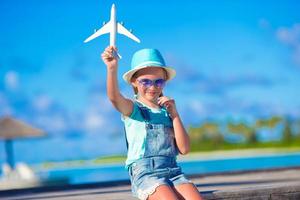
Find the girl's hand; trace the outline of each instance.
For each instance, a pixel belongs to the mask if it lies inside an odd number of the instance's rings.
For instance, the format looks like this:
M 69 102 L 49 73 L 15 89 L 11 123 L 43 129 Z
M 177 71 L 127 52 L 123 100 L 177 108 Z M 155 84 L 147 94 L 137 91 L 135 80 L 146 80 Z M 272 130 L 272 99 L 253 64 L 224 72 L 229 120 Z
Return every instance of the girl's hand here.
M 118 64 L 118 59 L 113 56 L 113 51 L 117 52 L 117 48 L 113 46 L 108 46 L 101 55 L 103 61 L 107 67 L 108 70 L 115 70 L 117 68 Z
M 166 108 L 169 113 L 171 118 L 173 119 L 178 116 L 178 114 L 175 103 L 175 100 L 165 96 L 163 96 L 158 98 L 158 103 L 160 106 L 164 106 Z

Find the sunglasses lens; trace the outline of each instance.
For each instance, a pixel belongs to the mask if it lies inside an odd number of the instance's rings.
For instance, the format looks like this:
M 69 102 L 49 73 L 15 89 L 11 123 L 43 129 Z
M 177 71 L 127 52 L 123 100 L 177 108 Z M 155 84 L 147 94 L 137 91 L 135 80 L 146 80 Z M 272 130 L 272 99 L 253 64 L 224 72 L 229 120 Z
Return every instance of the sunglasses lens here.
M 147 88 L 153 86 L 151 85 L 156 85 L 154 86 L 160 88 L 164 87 L 165 83 L 165 80 L 163 79 L 149 80 L 151 79 L 143 79 L 139 80 L 139 82 L 142 86 Z
M 148 79 L 142 79 L 138 82 L 144 87 L 151 87 L 152 85 L 152 80 Z
M 160 88 L 164 87 L 165 84 L 165 80 L 163 79 L 159 79 L 155 80 L 155 86 Z

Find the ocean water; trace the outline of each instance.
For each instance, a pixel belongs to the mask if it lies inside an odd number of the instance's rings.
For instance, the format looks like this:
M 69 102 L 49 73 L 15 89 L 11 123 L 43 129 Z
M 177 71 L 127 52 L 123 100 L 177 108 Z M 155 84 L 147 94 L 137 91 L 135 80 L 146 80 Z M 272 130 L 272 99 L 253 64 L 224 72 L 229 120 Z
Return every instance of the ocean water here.
M 300 167 L 300 152 L 295 153 L 280 154 L 266 155 L 258 155 L 254 156 L 217 159 L 202 160 L 184 161 L 178 163 L 182 168 L 183 172 L 188 175 L 193 175 L 198 174 L 200 175 L 216 173 L 240 171 L 247 170 L 252 170 L 273 169 L 291 167 Z M 127 172 L 123 165 L 106 165 L 104 166 L 89 166 L 83 167 L 62 169 L 58 169 L 47 171 L 43 171 L 37 172 L 40 176 L 46 179 L 51 180 L 65 180 L 68 184 L 72 185 L 104 182 L 111 181 L 126 180 L 130 180 Z

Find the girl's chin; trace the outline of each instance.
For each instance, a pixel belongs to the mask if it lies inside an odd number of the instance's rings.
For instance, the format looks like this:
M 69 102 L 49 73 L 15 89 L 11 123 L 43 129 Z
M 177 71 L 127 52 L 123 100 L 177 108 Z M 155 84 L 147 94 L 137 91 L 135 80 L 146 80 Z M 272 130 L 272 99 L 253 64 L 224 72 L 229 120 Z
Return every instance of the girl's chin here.
M 158 98 L 158 96 L 156 95 L 147 95 L 147 100 L 154 102 L 156 102 Z

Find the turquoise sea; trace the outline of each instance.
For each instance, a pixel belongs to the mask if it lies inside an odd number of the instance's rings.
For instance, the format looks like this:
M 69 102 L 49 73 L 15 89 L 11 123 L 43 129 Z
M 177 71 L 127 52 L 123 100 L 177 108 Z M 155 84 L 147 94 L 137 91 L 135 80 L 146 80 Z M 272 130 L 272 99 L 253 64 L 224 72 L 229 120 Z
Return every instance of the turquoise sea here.
M 300 151 L 295 153 L 291 153 L 266 155 L 255 155 L 244 157 L 239 157 L 225 158 L 185 161 L 179 161 L 178 163 L 182 168 L 183 172 L 189 175 L 201 175 L 218 173 L 255 170 L 260 170 L 284 168 L 296 167 L 300 167 Z M 112 181 L 120 181 L 129 180 L 129 177 L 123 164 L 114 164 L 116 165 L 89 166 L 73 168 L 69 168 L 55 169 L 47 171 L 38 171 L 37 173 L 42 177 L 49 180 L 65 180 L 65 183 L 72 185 L 96 183 Z

